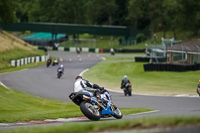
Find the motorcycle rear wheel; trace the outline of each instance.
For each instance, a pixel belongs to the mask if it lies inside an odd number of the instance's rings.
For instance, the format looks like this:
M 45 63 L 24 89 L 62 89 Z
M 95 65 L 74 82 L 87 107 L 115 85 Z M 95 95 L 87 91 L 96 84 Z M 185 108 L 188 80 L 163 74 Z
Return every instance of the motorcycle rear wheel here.
M 100 111 L 94 108 L 94 107 L 95 106 L 90 103 L 85 101 L 81 103 L 80 106 L 81 111 L 87 118 L 91 120 L 98 121 L 100 119 L 101 115 Z
M 130 88 L 128 88 L 128 93 L 130 97 L 132 95 L 131 91 L 132 93 L 132 89 Z

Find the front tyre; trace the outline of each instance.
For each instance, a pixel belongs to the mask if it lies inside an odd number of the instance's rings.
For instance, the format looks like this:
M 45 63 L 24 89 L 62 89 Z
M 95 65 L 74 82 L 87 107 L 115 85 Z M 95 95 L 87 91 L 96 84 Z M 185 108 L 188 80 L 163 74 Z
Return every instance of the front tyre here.
M 61 76 L 61 74 L 62 73 L 58 72 L 57 77 L 60 78 Z
M 119 108 L 114 105 L 114 108 L 113 113 L 114 111 L 113 117 L 115 117 L 117 119 L 121 119 L 123 116 L 122 112 L 119 110 Z
M 94 107 L 94 105 L 90 104 L 92 103 L 86 102 L 85 101 L 81 103 L 80 106 L 81 111 L 87 118 L 91 120 L 98 121 L 100 119 L 101 115 L 99 110 Z

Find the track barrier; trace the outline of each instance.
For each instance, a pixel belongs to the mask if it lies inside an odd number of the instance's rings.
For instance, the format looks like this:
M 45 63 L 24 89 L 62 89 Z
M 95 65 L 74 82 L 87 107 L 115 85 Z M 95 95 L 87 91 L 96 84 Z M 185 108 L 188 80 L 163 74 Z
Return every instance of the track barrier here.
M 20 66 L 25 65 L 31 63 L 43 62 L 47 60 L 48 58 L 48 56 L 37 56 L 35 57 L 28 57 L 15 60 L 11 60 L 11 66 L 17 67 Z
M 180 72 L 193 71 L 200 70 L 200 64 L 189 65 L 185 65 L 171 64 L 144 64 L 143 67 L 144 67 L 144 71 L 169 71 Z

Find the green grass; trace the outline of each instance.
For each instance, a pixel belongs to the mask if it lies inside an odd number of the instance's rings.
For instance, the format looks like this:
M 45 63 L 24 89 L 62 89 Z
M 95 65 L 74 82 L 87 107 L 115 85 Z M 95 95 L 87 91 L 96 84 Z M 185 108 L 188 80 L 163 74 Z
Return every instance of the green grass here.
M 130 120 L 112 121 L 108 121 L 88 122 L 80 122 L 66 123 L 60 126 L 50 126 L 36 127 L 32 127 L 16 128 L 12 130 L 2 131 L 2 133 L 33 133 L 37 132 L 48 133 L 65 133 L 63 132 L 70 133 L 75 133 L 79 132 L 83 133 L 100 132 L 119 131 L 124 131 L 128 130 L 129 131 L 134 130 L 136 131 L 140 129 L 149 129 L 156 128 L 158 132 L 163 130 L 161 129 L 165 129 L 169 127 L 177 127 L 181 128 L 183 127 L 199 125 L 200 123 L 200 117 L 169 117 L 167 118 L 163 117 L 161 118 L 150 118 L 134 119 Z
M 150 72 L 144 72 L 143 65 L 144 63 L 137 63 L 132 61 L 128 62 L 123 62 L 124 60 L 128 60 L 131 58 L 113 57 L 108 57 L 107 60 L 101 62 L 97 65 L 93 67 L 83 75 L 84 77 L 85 78 L 94 83 L 96 83 L 107 88 L 108 88 L 116 90 L 120 90 L 121 81 L 124 75 L 127 75 L 132 84 L 133 93 L 147 94 L 158 95 L 174 95 L 181 94 L 196 95 L 196 90 L 197 84 L 199 79 L 200 71 L 177 72 L 160 72 L 156 71 Z
M 0 86 L 0 123 L 21 121 L 38 120 L 43 120 L 49 118 L 68 117 L 74 116 L 73 117 L 82 115 L 78 108 L 78 107 L 71 103 L 62 102 L 60 101 L 47 99 L 41 98 L 24 93 L 15 90 L 9 89 L 3 88 L 5 87 Z
M 7 89 L 3 87 L 0 84 L 0 123 L 13 122 L 20 121 L 41 120 L 48 119 L 63 118 L 76 117 L 83 116 L 78 106 L 71 102 L 64 102 L 56 100 L 47 99 L 41 98 L 34 96 L 21 92 L 11 89 Z M 122 108 L 121 110 L 124 115 L 137 113 L 149 111 L 151 111 L 154 109 L 142 108 Z
M 46 62 L 39 62 L 37 63 L 31 63 L 17 67 L 11 67 L 5 68 L 0 70 L 0 73 L 2 73 L 16 71 L 24 69 L 31 68 L 38 66 L 40 66 L 46 64 Z
M 2 52 L 0 52 L 0 71 L 7 71 L 4 69 L 13 69 L 15 68 L 11 66 L 10 63 L 11 60 L 14 60 L 26 57 L 39 56 L 44 55 L 46 54 L 42 51 L 38 50 L 31 50 L 31 51 L 15 48 L 17 49 L 13 49 Z

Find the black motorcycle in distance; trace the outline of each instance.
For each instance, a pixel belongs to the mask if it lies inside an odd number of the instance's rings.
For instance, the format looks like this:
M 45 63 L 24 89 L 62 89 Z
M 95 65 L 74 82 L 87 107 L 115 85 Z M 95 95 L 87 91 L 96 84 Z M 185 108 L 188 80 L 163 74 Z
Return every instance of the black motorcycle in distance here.
M 48 59 L 47 62 L 46 66 L 47 65 L 48 68 L 51 64 L 52 60 L 50 59 Z
M 63 70 L 59 69 L 57 73 L 57 78 L 60 78 L 63 74 Z
M 52 66 L 58 65 L 59 63 L 60 62 L 56 59 L 55 59 L 52 64 Z
M 131 83 L 127 83 L 124 88 L 124 95 L 127 96 L 127 93 L 130 97 L 132 94 Z

